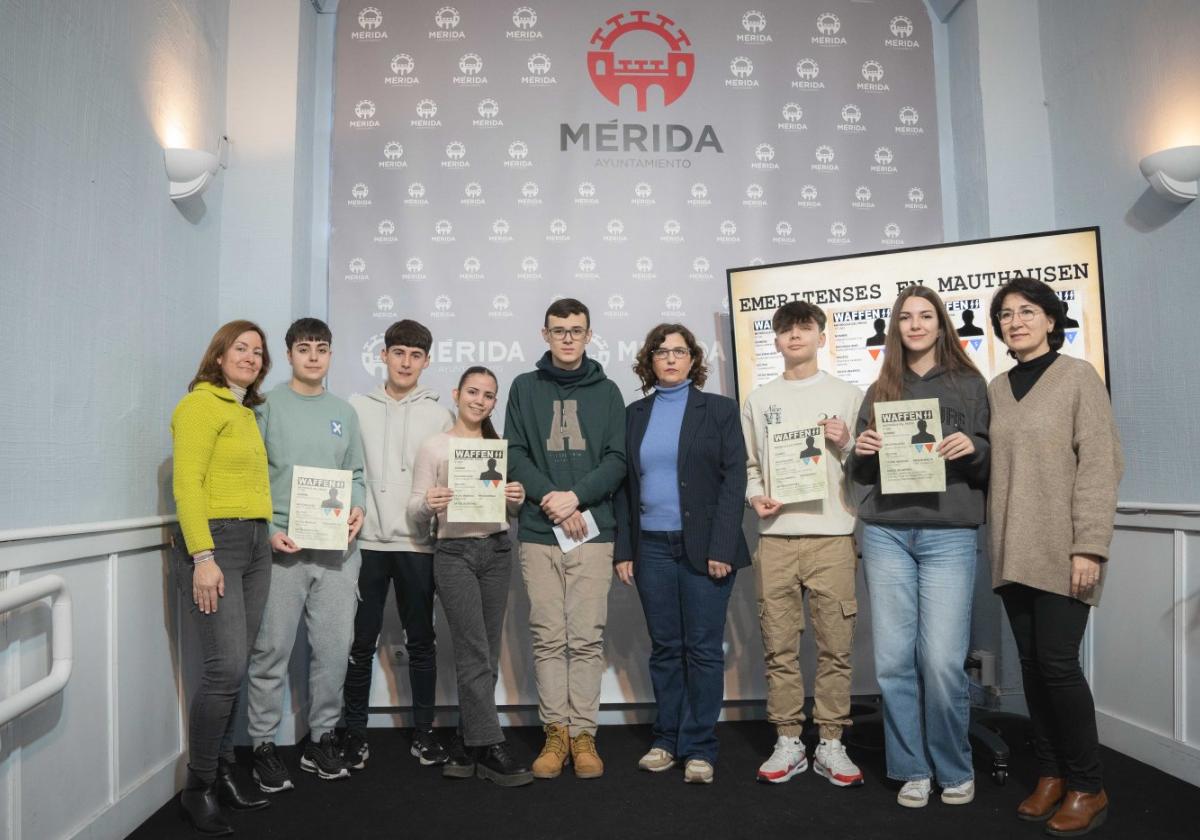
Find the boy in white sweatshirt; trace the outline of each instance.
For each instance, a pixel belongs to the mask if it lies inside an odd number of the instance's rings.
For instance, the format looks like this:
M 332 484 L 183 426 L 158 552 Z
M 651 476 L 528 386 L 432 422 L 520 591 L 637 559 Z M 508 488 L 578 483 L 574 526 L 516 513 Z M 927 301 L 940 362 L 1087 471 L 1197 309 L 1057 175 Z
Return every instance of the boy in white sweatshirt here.
M 800 639 L 804 629 L 804 595 L 807 590 L 818 651 L 813 717 L 820 729 L 820 741 L 814 756 L 816 771 L 837 786 L 862 785 L 863 775 L 846 754 L 841 741 L 842 727 L 849 724 L 852 644 L 857 608 L 855 589 L 857 557 L 853 541 L 854 509 L 843 466 L 854 445 L 849 424 L 856 419 L 863 395 L 857 387 L 818 369 L 817 353 L 826 343 L 824 311 L 806 301 L 792 301 L 777 309 L 772 320 L 776 347 L 785 360 L 784 374 L 752 391 L 743 407 L 742 422 L 748 457 L 747 499 L 757 514 L 760 538 L 755 560 L 761 629 L 766 663 L 768 720 L 776 726 L 777 739 L 772 755 L 758 770 L 758 780 L 780 784 L 809 767 L 802 741 L 804 686 L 799 659 Z M 825 432 L 818 446 L 824 449 L 828 495 L 823 499 L 785 505 L 772 498 L 767 436 L 772 426 L 815 421 Z
M 452 412 L 438 404 L 438 394 L 419 385 L 420 375 L 429 366 L 432 335 L 424 325 L 412 320 L 400 320 L 387 329 L 382 357 L 388 378 L 376 391 L 351 397 L 350 403 L 359 417 L 365 460 L 366 498 L 365 520 L 358 538 L 362 559 L 357 588 L 360 596 L 344 689 L 344 716 L 347 730 L 343 745 L 344 760 L 353 769 L 363 769 L 369 754 L 366 741 L 367 713 L 373 666 L 389 584 L 395 589 L 397 606 L 405 631 L 413 703 L 414 731 L 411 751 L 424 765 L 443 764 L 449 757 L 432 732 L 437 672 L 433 609 L 434 588 L 432 539 L 427 529 L 419 529 L 407 510 L 412 484 L 412 467 L 421 444 L 429 437 L 453 427 Z

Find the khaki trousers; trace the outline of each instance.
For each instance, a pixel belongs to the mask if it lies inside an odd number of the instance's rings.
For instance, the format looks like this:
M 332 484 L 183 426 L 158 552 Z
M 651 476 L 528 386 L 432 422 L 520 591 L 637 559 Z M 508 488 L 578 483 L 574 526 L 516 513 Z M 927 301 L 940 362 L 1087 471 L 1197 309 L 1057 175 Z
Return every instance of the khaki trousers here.
M 823 738 L 840 738 L 843 726 L 849 725 L 852 644 L 857 611 L 855 584 L 857 558 L 851 536 L 763 536 L 760 540 L 755 559 L 759 614 L 766 666 L 768 720 L 776 726 L 778 735 L 799 736 L 803 727 L 805 691 L 799 656 L 800 640 L 805 628 L 803 596 L 809 592 L 809 606 L 818 654 L 813 694 L 814 700 L 813 716 Z
M 543 723 L 567 725 L 571 736 L 596 733 L 601 683 L 605 667 L 603 634 L 607 618 L 608 596 L 613 574 L 613 544 L 589 542 L 564 555 L 557 546 L 522 543 L 520 551 L 522 573 L 530 603 L 530 624 L 540 717 Z

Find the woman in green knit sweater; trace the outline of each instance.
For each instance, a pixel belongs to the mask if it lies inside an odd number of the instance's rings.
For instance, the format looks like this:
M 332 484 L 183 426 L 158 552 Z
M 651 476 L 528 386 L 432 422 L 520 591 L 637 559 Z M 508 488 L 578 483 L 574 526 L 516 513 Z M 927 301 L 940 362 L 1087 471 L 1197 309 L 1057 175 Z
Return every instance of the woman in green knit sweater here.
M 190 702 L 188 773 L 181 801 L 184 812 L 200 833 L 216 836 L 233 833 L 219 805 L 243 809 L 266 807 L 267 801 L 241 790 L 234 780 L 233 721 L 237 698 L 246 672 L 250 645 L 257 635 L 270 583 L 271 554 L 266 526 L 272 514 L 266 453 L 252 407 L 263 401 L 258 390 L 270 367 L 264 332 L 249 321 L 233 321 L 221 327 L 211 340 L 194 379 L 172 415 L 173 487 L 181 532 L 176 541 L 177 580 L 191 601 L 190 618 L 202 648 L 203 674 Z
M 1054 289 L 1037 280 L 1020 276 L 996 291 L 991 307 L 992 325 L 1018 363 L 990 383 L 992 461 L 989 506 L 993 587 L 1002 598 L 1017 645 L 1039 769 L 1037 788 L 1018 807 L 1018 817 L 1031 821 L 1048 820 L 1047 833 L 1053 836 L 1079 836 L 1103 824 L 1107 812 L 1093 699 L 1079 661 L 1080 645 L 1091 608 L 1099 602 L 1109 550 L 1122 466 L 1121 448 L 1105 384 L 1090 363 L 1056 352 L 1064 343 L 1065 310 Z

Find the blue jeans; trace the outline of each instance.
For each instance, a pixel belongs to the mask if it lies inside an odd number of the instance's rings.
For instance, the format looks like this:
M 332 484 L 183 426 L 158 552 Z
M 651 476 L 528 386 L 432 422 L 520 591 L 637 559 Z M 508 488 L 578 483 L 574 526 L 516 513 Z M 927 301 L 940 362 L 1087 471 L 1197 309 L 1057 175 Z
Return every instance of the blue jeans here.
M 715 763 L 717 752 L 715 725 L 720 714 L 724 684 L 724 656 L 723 643 L 727 607 L 735 576 L 734 572 L 718 581 L 696 570 L 689 562 L 684 549 L 682 532 L 641 532 L 640 555 L 633 569 L 652 645 L 649 667 L 658 712 L 654 730 L 653 747 L 660 747 L 680 759 L 695 758 Z
M 883 698 L 887 773 L 891 779 L 908 780 L 936 778 L 938 785 L 949 788 L 974 778 L 968 735 L 970 708 L 965 661 L 968 652 L 977 545 L 976 528 L 891 526 L 867 523 L 864 528 L 863 557 L 872 610 L 876 672 Z

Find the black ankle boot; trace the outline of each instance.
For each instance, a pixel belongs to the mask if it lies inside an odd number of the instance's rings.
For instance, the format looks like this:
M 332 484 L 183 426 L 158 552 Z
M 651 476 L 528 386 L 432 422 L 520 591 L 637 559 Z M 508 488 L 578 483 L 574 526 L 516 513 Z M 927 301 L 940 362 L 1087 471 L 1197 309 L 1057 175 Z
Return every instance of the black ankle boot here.
M 451 743 L 448 750 L 448 759 L 442 766 L 442 776 L 448 778 L 470 778 L 476 774 L 476 748 L 466 747 L 460 734 L 456 734 Z
M 217 775 L 215 784 L 219 802 L 224 805 L 235 810 L 258 810 L 270 806 L 269 800 L 253 791 L 248 785 L 240 784 L 236 770 L 236 765 L 221 759 L 218 763 Z
M 488 779 L 501 786 L 519 786 L 531 783 L 533 779 L 532 771 L 523 763 L 517 760 L 509 751 L 506 741 L 480 749 L 476 762 L 476 773 L 479 778 Z
M 209 836 L 225 836 L 233 834 L 233 830 L 221 811 L 214 783 L 207 783 L 198 777 L 189 768 L 184 788 L 180 796 L 180 805 L 186 819 L 190 821 L 197 832 Z

